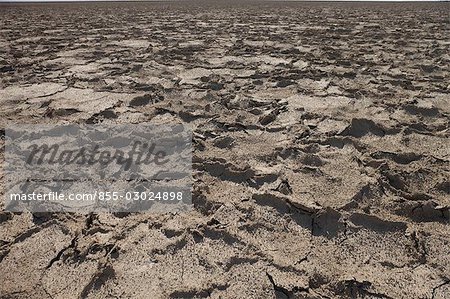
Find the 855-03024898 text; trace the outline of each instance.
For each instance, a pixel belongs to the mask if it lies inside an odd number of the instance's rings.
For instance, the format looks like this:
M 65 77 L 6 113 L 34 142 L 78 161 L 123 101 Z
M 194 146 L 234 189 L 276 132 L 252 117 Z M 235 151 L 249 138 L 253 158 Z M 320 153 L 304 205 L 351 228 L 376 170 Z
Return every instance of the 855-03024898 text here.
M 62 193 L 58 192 L 38 193 L 34 192 L 30 193 L 16 193 L 10 194 L 10 200 L 13 201 L 83 201 L 116 201 L 120 200 L 135 201 L 179 201 L 183 200 L 183 192 L 181 191 L 176 192 L 172 191 L 154 191 L 156 192 L 149 191 L 145 192 L 131 191 L 92 191 L 94 192 L 78 193 Z

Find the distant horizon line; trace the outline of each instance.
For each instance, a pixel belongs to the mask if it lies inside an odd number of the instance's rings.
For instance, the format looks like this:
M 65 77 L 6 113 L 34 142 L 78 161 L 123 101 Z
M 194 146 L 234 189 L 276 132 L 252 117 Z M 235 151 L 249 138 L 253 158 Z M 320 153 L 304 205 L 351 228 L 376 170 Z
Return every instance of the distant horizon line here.
M 223 2 L 221 0 L 0 0 L 0 3 L 64 3 L 71 2 L 69 3 L 84 2 L 178 2 L 201 1 L 208 1 Z M 242 2 L 450 2 L 450 0 L 239 0 Z M 235 1 L 240 1 L 238 0 L 232 0 Z M 224 0 L 224 2 L 229 0 Z

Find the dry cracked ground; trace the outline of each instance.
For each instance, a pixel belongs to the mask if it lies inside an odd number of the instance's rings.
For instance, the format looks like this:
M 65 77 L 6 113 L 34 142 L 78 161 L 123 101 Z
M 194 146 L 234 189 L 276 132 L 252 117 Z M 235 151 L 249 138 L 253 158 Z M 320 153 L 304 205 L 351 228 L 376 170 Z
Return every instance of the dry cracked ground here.
M 194 129 L 194 210 L 185 214 L 134 214 L 0 213 L 0 298 L 429 298 L 450 299 L 450 166 L 450 34 L 450 3 L 358 3 L 171 3 L 105 3 L 26 5 L 0 5 L 0 128 L 16 123 L 186 123 Z

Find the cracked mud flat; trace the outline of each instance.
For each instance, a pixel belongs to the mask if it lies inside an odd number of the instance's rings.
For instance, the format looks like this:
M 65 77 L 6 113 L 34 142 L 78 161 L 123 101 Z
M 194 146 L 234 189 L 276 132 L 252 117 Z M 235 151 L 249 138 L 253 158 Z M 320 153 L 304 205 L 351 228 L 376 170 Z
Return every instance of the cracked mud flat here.
M 436 298 L 450 298 L 450 178 L 449 159 L 450 74 L 449 3 L 400 4 L 260 3 L 240 4 L 174 3 L 94 3 L 88 4 L 0 5 L 0 127 L 15 123 L 185 123 L 194 127 L 194 211 L 180 214 L 60 214 L 0 213 L 0 298 Z

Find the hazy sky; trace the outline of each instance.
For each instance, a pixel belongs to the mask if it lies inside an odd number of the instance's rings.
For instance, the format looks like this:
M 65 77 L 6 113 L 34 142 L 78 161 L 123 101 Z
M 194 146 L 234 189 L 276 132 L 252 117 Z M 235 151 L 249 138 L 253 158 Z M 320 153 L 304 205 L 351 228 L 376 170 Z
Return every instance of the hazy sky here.
M 72 2 L 85 2 L 100 1 L 104 2 L 111 1 L 128 1 L 126 0 L 0 0 L 0 2 L 61 2 L 65 1 Z M 370 1 L 377 2 L 375 1 L 382 2 L 427 2 L 434 1 L 439 2 L 443 0 L 315 0 L 318 1 L 328 1 L 332 2 L 335 1 L 339 2 L 348 1 Z M 178 1 L 176 0 L 141 0 L 144 1 Z M 266 0 L 269 1 L 297 1 L 295 0 Z M 300 1 L 316 1 L 314 0 L 297 0 Z M 226 1 L 228 0 L 223 0 Z

